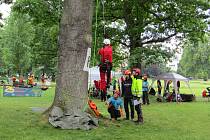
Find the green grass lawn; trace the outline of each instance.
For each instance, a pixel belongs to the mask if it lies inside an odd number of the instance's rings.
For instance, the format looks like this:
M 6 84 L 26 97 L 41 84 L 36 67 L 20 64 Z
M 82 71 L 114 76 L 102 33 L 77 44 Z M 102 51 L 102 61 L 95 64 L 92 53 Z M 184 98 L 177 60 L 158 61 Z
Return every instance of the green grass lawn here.
M 123 140 L 138 140 L 142 139 L 147 140 L 210 140 L 210 103 L 205 100 L 201 99 L 199 101 L 188 103 L 158 103 L 154 102 L 147 106 L 143 106 L 143 111 L 145 123 L 142 125 L 136 125 L 130 121 L 125 121 L 121 120 L 116 122 L 111 122 L 108 120 L 100 120 L 100 127 L 94 130 L 89 131 L 73 130 L 63 130 L 55 129 L 44 120 L 41 114 L 42 113 L 32 112 L 30 107 L 42 107 L 42 108 L 50 106 L 53 100 L 54 94 L 54 88 L 47 90 L 43 97 L 4 97 L 0 96 L 0 140 L 101 140 L 99 139 L 108 140 L 112 140 L 116 139 Z M 191 86 L 196 95 L 200 95 L 202 89 L 208 86 L 210 82 L 192 81 Z M 95 100 L 101 112 L 108 117 L 105 105 L 99 101 Z M 187 92 L 184 87 L 182 90 Z

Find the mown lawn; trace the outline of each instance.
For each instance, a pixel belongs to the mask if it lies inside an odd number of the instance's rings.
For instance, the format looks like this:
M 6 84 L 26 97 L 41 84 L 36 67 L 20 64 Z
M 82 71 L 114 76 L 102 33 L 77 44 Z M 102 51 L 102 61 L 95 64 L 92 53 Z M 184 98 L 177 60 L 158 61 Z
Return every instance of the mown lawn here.
M 147 106 L 143 106 L 143 110 L 145 123 L 142 125 L 136 125 L 130 121 L 125 121 L 121 120 L 113 123 L 108 120 L 100 120 L 100 127 L 97 129 L 89 131 L 73 130 L 61 130 L 51 127 L 39 112 L 33 112 L 30 107 L 40 107 L 44 108 L 50 106 L 53 100 L 54 94 L 54 87 L 45 92 L 44 97 L 4 97 L 0 96 L 0 140 L 101 140 L 119 140 L 138 140 L 142 139 L 147 140 L 210 140 L 210 103 L 200 97 L 198 101 L 189 103 L 158 103 L 154 102 Z M 191 82 L 192 91 L 195 91 L 196 95 L 200 95 L 203 88 L 207 87 L 209 82 L 195 81 Z M 108 117 L 104 103 L 97 100 L 95 100 L 101 112 Z M 186 89 L 182 89 L 182 90 L 187 92 Z

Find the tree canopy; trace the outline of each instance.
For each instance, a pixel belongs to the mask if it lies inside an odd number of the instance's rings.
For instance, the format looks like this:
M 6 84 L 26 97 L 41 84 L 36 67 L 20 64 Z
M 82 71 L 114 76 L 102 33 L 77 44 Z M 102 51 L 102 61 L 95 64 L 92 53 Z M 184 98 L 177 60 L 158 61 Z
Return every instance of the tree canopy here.
M 19 64 L 18 69 L 21 69 L 23 73 L 30 72 L 33 68 L 36 72 L 37 68 L 43 67 L 42 69 L 46 72 L 50 74 L 55 75 L 56 70 L 57 58 L 57 43 L 59 27 L 59 20 L 60 16 L 58 16 L 55 12 L 59 2 L 55 4 L 52 10 L 52 16 L 50 16 L 47 10 L 51 5 L 48 7 L 42 3 L 40 3 L 45 1 L 23 1 L 19 0 L 14 3 L 10 17 L 7 20 L 5 26 L 1 30 L 0 37 L 1 35 L 0 42 L 1 50 L 3 58 L 2 63 L 4 63 L 4 67 L 5 71 L 12 69 L 14 74 L 21 71 L 16 69 L 18 62 Z M 33 6 L 27 9 L 27 5 Z M 23 54 L 27 54 L 27 57 L 23 57 Z M 9 61 L 8 59 L 12 60 L 14 61 Z
M 210 45 L 209 36 L 206 36 L 204 42 L 202 42 L 190 43 L 189 41 L 185 43 L 181 61 L 180 60 L 178 71 L 179 72 L 186 76 L 190 77 L 207 79 L 210 77 L 210 58 L 209 54 L 210 50 Z
M 207 24 L 206 18 L 208 18 L 204 11 L 206 11 L 209 7 L 208 1 L 200 0 L 191 0 L 187 1 L 179 0 L 154 0 L 150 1 L 144 0 L 124 0 L 120 1 L 106 0 L 104 2 L 105 8 L 104 17 L 102 11 L 102 5 L 99 16 L 100 24 L 100 36 L 104 35 L 103 34 L 103 26 L 106 26 L 106 32 L 110 37 L 114 41 L 130 49 L 131 58 L 138 52 L 142 52 L 134 59 L 141 63 L 144 56 L 151 55 L 146 52 L 142 53 L 144 50 L 151 50 L 156 51 L 157 47 L 161 50 L 160 52 L 165 49 L 165 50 L 170 51 L 170 50 L 159 44 L 159 43 L 167 41 L 172 38 L 179 39 L 187 38 L 194 41 L 201 39 L 206 32 Z M 152 46 L 156 46 L 154 50 Z M 171 58 L 169 54 L 167 58 Z
M 97 34 L 96 43 L 96 47 L 93 42 L 92 55 L 92 62 L 97 61 L 91 64 L 97 65 L 100 57 L 97 55 L 97 51 L 102 45 L 105 30 L 105 34 L 109 36 L 114 49 L 114 67 L 119 67 L 121 63 L 126 60 L 129 62 L 129 66 L 138 65 L 147 65 L 160 63 L 165 64 L 173 57 L 176 52 L 176 48 L 167 47 L 163 44 L 166 42 L 170 42 L 170 39 L 182 41 L 187 38 L 192 43 L 203 39 L 204 34 L 209 31 L 207 29 L 209 15 L 206 14 L 206 10 L 209 8 L 209 4 L 207 0 L 191 0 L 187 1 L 179 0 L 154 0 L 150 1 L 142 0 L 123 0 L 119 1 L 109 0 L 101 0 L 98 5 L 97 26 L 96 23 L 96 13 L 93 14 L 93 37 L 94 35 L 94 30 L 98 27 L 96 32 Z M 55 73 L 57 61 L 57 53 L 58 49 L 57 45 L 58 39 L 59 27 L 63 6 L 63 0 L 17 0 L 12 7 L 12 11 L 11 18 L 8 19 L 5 26 L 0 30 L 4 31 L 0 33 L 0 44 L 4 46 L 1 50 L 1 52 L 9 52 L 12 42 L 16 45 L 15 38 L 4 35 L 14 32 L 19 27 L 11 27 L 15 19 L 17 24 L 22 22 L 27 25 L 23 25 L 30 28 L 23 28 L 18 32 L 21 34 L 30 34 L 30 36 L 26 36 L 23 40 L 27 42 L 27 49 L 25 48 L 30 61 L 30 67 L 27 63 L 27 70 L 31 67 L 44 67 L 46 72 L 47 71 Z M 15 65 L 12 61 L 12 64 L 5 66 L 14 68 Z M 96 1 L 93 3 L 95 13 L 97 5 Z M 4 58 L 7 58 L 8 53 L 4 53 Z M 5 43 L 5 40 L 10 40 L 10 43 Z M 12 3 L 11 1 L 0 1 L 3 2 Z M 24 46 L 20 44 L 16 46 Z

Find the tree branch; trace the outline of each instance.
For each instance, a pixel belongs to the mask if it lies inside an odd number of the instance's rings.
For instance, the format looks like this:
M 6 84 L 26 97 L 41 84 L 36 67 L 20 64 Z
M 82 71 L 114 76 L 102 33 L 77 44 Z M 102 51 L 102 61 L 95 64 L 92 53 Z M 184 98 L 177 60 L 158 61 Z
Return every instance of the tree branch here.
M 121 44 L 122 45 L 127 46 L 125 47 L 130 47 L 130 45 L 129 45 L 124 42 L 123 42 L 120 40 L 110 39 Z
M 154 43 L 163 42 L 171 38 L 172 37 L 177 35 L 177 32 L 174 33 L 166 37 L 154 39 L 144 42 L 142 42 L 142 45 Z
M 105 19 L 103 19 L 103 16 L 99 16 L 98 19 L 98 20 L 103 21 L 103 20 L 108 21 L 115 22 L 120 19 L 123 19 L 123 17 L 111 16 L 112 15 L 108 16 L 104 16 Z

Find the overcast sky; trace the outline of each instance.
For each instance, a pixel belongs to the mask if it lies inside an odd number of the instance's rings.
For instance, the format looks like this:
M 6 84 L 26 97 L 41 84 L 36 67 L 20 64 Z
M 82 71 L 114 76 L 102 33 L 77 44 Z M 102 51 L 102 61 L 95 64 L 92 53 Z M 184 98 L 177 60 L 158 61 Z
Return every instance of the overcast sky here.
M 4 18 L 8 17 L 11 10 L 11 8 L 10 10 L 11 5 L 7 5 L 3 3 L 3 4 L 0 5 L 0 11 L 3 15 L 3 19 Z

